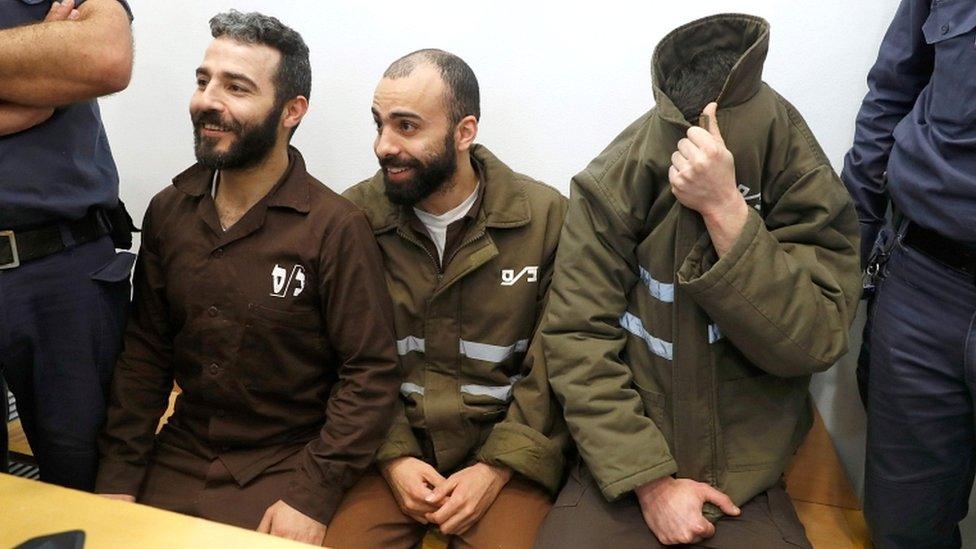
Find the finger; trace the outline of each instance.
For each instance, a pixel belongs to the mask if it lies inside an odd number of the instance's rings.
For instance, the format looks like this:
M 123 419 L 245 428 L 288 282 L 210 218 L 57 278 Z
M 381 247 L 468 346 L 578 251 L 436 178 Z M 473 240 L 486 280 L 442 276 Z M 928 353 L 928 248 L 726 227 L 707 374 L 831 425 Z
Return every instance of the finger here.
M 72 21 L 76 20 L 80 17 L 80 13 L 77 9 L 73 9 L 70 13 L 68 17 L 68 20 L 72 20 Z
M 271 519 L 272 515 L 270 507 L 269 509 L 265 511 L 265 512 L 257 529 L 257 532 L 261 533 L 270 534 L 271 530 Z
M 719 150 L 721 141 L 704 129 L 697 127 L 691 127 L 687 132 L 687 139 L 696 146 L 699 151 L 703 154 L 708 155 Z
M 717 120 L 717 109 L 718 107 L 717 102 L 710 102 L 703 110 L 702 114 L 708 118 L 708 125 L 707 130 L 712 136 L 721 141 L 723 140 Z
M 702 516 L 698 525 L 695 530 L 695 534 L 701 538 L 709 538 L 713 536 L 715 532 L 715 528 L 713 524 Z
M 459 497 L 451 497 L 443 504 L 439 510 L 431 514 L 428 514 L 428 518 L 433 522 L 442 525 L 456 514 L 460 510 L 464 503 L 463 499 Z
M 458 484 L 458 479 L 453 476 L 438 484 L 435 489 L 423 499 L 428 503 L 435 505 L 441 505 L 445 499 L 451 495 Z
M 674 187 L 675 180 L 679 178 L 679 170 L 672 164 L 669 168 L 668 177 L 669 175 L 669 180 Z
M 50 7 L 49 11 L 45 17 L 45 22 L 55 21 L 59 20 L 59 15 L 61 12 L 63 6 L 61 2 L 53 2 Z
M 689 138 L 684 138 L 678 141 L 678 150 L 682 156 L 690 162 L 694 161 L 701 153 L 698 146 L 696 146 Z
M 691 166 L 688 158 L 679 151 L 676 151 L 672 154 L 671 159 L 672 165 L 677 168 L 679 172 L 687 169 Z
M 440 530 L 447 535 L 455 535 L 461 533 L 462 527 L 466 525 L 471 514 L 463 509 L 440 525 Z
M 738 516 L 741 511 L 732 501 L 727 495 L 716 489 L 710 486 L 705 486 L 705 500 L 714 504 L 720 508 L 726 515 L 734 516 Z
M 421 475 L 424 480 L 432 486 L 436 487 L 445 482 L 446 478 L 440 474 L 437 470 L 428 464 L 424 463 L 427 466 L 421 470 Z

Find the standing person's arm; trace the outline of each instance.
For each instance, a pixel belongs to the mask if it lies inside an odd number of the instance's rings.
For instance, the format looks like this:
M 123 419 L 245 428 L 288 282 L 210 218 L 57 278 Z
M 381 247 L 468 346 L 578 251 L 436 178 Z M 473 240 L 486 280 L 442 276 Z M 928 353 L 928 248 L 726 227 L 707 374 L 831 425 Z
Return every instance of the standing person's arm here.
M 0 101 L 0 137 L 20 132 L 35 126 L 49 119 L 54 111 L 54 107 L 35 107 Z M 44 20 L 45 23 L 70 20 L 76 20 L 80 15 L 71 3 L 62 3 L 54 2 Z
M 323 312 L 330 342 L 343 361 L 338 371 L 339 379 L 326 405 L 326 421 L 318 437 L 309 442 L 301 454 L 300 465 L 284 497 L 267 509 L 258 530 L 278 536 L 321 545 L 326 529 L 346 490 L 356 482 L 370 465 L 391 424 L 401 378 L 395 345 L 392 304 L 384 278 L 382 260 L 370 226 L 362 214 L 357 211 L 346 215 L 326 238 L 320 257 Z
M 33 107 L 11 103 L 6 103 L 0 102 L 0 137 L 17 133 L 28 129 L 42 123 L 52 116 L 54 109 L 53 107 Z
M 882 42 L 877 60 L 867 76 L 869 90 L 864 99 L 856 120 L 856 128 L 853 146 L 846 156 L 842 176 L 844 182 L 855 201 L 861 226 L 861 263 L 866 262 L 878 232 L 883 225 L 888 203 L 885 182 L 888 157 L 894 143 L 893 131 L 897 125 L 912 109 L 919 94 L 929 82 L 934 62 L 933 48 L 926 43 L 921 27 L 929 16 L 929 0 L 903 0 Z
M 53 107 L 90 99 L 122 90 L 127 86 L 131 75 L 133 52 L 129 13 L 118 0 L 88 0 L 77 7 L 77 18 L 57 21 L 46 21 L 36 24 L 0 30 L 0 101 L 38 107 Z M 74 0 L 65 0 L 64 7 L 74 7 Z

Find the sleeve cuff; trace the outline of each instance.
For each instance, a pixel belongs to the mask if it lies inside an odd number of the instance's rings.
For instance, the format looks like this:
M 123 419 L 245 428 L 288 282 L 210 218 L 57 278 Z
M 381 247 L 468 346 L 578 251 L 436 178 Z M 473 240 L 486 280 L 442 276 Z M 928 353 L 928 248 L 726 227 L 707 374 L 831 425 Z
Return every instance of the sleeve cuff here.
M 477 460 L 490 465 L 501 465 L 506 466 L 523 476 L 541 485 L 553 495 L 557 492 L 561 484 L 565 461 L 561 447 L 540 433 L 526 426 L 508 423 L 499 423 L 494 426 L 486 441 L 477 453 Z
M 642 485 L 663 477 L 672 475 L 676 473 L 678 468 L 676 463 L 673 459 L 669 459 L 654 466 L 614 482 L 607 484 L 598 481 L 602 493 L 608 501 L 613 501 L 630 492 Z
M 328 485 L 314 483 L 299 471 L 296 479 L 290 483 L 287 493 L 282 497 L 282 501 L 304 514 L 323 524 L 328 525 L 341 502 L 344 491 L 339 483 Z
M 391 430 L 387 438 L 382 444 L 378 450 L 376 456 L 376 462 L 383 462 L 402 457 L 415 457 L 419 459 L 423 459 L 423 454 L 418 441 L 411 430 L 408 424 L 404 422 L 396 424 Z
M 759 214 L 750 208 L 748 217 L 741 233 L 727 253 L 716 260 L 714 251 L 707 233 L 702 236 L 682 263 L 677 272 L 678 281 L 684 289 L 693 294 L 704 292 L 720 283 L 730 271 L 734 269 L 755 243 L 763 222 Z

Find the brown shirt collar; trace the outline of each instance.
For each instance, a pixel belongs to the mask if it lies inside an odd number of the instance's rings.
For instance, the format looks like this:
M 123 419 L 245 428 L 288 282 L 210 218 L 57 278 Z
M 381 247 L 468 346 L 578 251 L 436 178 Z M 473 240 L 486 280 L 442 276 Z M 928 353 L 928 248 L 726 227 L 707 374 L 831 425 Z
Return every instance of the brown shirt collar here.
M 289 208 L 301 213 L 308 213 L 310 199 L 309 195 L 310 177 L 306 169 L 303 157 L 299 151 L 290 145 L 288 149 L 289 165 L 281 178 L 269 192 L 267 196 L 267 206 L 272 207 L 282 207 Z M 189 195 L 199 197 L 209 193 L 214 174 L 214 170 L 197 163 L 175 177 L 172 182 L 176 188 Z

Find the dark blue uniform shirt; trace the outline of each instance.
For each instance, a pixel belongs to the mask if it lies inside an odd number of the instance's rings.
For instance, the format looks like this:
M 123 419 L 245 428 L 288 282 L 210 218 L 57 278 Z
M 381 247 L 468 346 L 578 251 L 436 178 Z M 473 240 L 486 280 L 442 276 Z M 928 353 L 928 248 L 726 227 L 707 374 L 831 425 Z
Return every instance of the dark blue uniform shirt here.
M 56 109 L 51 118 L 39 125 L 19 133 L 0 137 L 0 230 L 41 225 L 83 217 L 91 206 L 112 208 L 118 203 L 118 175 L 101 120 L 97 101 L 91 100 Z M 0 30 L 42 21 L 51 5 L 51 0 L 0 0 Z M 119 0 L 128 11 L 126 1 Z
M 865 246 L 870 246 L 882 225 L 889 198 L 897 209 L 912 221 L 951 239 L 976 248 L 976 0 L 903 0 L 882 42 L 878 58 L 868 76 L 869 89 L 858 115 L 854 145 L 847 155 L 842 177 L 856 202 Z

